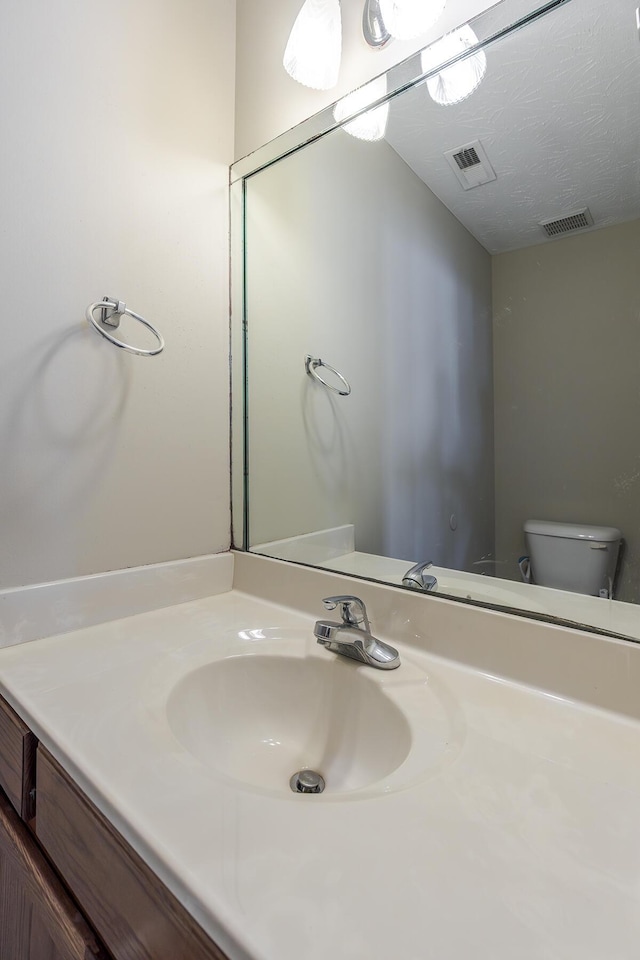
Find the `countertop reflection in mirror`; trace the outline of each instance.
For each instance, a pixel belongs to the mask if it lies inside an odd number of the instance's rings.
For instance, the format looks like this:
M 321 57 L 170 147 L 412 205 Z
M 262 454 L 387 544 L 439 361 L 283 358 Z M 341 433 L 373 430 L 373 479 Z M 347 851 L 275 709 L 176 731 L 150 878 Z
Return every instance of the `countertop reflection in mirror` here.
M 439 594 L 640 640 L 640 444 L 635 433 L 640 417 L 640 115 L 640 49 L 634 0 L 563 0 L 530 12 L 520 0 L 507 0 L 389 72 L 340 128 L 331 107 L 232 167 L 234 431 L 234 541 L 259 553 L 401 585 L 408 567 L 427 559 Z M 348 398 L 336 397 L 304 374 L 306 355 L 330 358 L 352 386 Z

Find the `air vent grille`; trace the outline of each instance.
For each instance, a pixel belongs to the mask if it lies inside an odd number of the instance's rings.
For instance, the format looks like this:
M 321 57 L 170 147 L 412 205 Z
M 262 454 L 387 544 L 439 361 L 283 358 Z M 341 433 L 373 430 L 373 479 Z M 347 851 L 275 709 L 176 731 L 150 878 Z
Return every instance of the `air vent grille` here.
M 464 190 L 469 190 L 496 180 L 496 175 L 488 158 L 486 151 L 480 141 L 476 140 L 459 146 L 452 150 L 446 151 L 444 155 L 454 174 Z
M 560 218 L 548 221 L 541 222 L 541 226 L 548 237 L 552 237 L 584 229 L 594 225 L 593 217 L 587 207 Z
M 460 170 L 464 170 L 474 166 L 479 165 L 481 161 L 475 148 L 473 147 L 469 147 L 461 150 L 453 155 L 455 161 Z

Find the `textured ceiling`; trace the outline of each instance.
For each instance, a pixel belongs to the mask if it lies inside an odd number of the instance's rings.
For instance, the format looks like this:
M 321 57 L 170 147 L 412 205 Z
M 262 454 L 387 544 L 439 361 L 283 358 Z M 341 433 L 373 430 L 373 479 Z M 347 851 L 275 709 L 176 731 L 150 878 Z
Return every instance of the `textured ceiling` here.
M 395 99 L 391 109 L 386 140 L 491 254 L 548 241 L 538 223 L 587 207 L 591 208 L 596 228 L 640 217 L 640 43 L 636 23 L 636 0 L 572 0 L 569 4 L 487 49 L 487 72 L 480 86 L 465 102 L 443 107 L 433 102 L 424 83 Z M 464 192 L 443 153 L 479 138 L 498 177 L 495 181 Z

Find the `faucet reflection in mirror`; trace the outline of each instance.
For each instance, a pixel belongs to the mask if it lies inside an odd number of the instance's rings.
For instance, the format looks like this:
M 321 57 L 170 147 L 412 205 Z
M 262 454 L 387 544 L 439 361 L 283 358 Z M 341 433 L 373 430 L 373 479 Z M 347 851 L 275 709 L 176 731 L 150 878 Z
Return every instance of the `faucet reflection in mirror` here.
M 426 571 L 433 567 L 433 561 L 418 562 L 406 572 L 402 579 L 402 585 L 416 590 L 425 591 L 435 591 L 438 587 L 438 582 L 436 577 Z

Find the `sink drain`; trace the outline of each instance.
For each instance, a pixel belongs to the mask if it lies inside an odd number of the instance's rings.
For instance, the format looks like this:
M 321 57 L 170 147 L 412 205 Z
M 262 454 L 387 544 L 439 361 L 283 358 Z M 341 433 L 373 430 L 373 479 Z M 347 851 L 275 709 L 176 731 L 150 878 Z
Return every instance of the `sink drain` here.
M 298 793 L 311 793 L 315 794 L 322 793 L 325 788 L 325 782 L 323 777 L 318 773 L 309 769 L 305 769 L 295 773 L 290 780 L 290 786 L 292 791 Z

